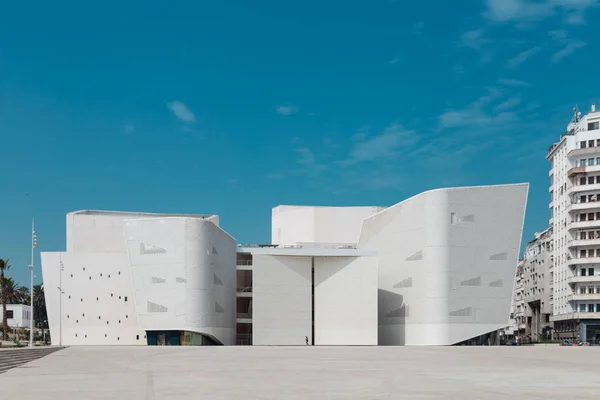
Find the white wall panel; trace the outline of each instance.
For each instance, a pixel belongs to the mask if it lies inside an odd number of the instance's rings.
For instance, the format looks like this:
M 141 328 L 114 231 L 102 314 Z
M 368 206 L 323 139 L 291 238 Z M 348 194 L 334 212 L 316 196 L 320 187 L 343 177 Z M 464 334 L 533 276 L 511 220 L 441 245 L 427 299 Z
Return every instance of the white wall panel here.
M 139 319 L 141 327 L 146 330 L 185 330 L 208 334 L 224 344 L 235 344 L 235 295 L 236 291 L 235 272 L 235 240 L 212 223 L 201 219 L 178 218 L 159 218 L 125 221 Z
M 130 345 L 146 345 L 144 329 L 139 329 L 133 297 L 133 289 L 127 255 L 116 253 L 42 253 L 42 269 L 51 337 L 53 345 Z M 63 289 L 61 294 L 58 287 Z
M 305 336 L 312 337 L 311 275 L 312 261 L 310 257 L 255 255 L 253 262 L 253 345 L 305 345 Z
M 315 257 L 315 345 L 377 345 L 377 287 L 378 281 L 377 257 Z
M 382 210 L 382 207 L 324 207 L 302 206 L 278 206 L 272 210 L 272 243 L 282 245 L 293 245 L 297 243 L 308 243 L 312 242 L 327 243 L 356 243 L 359 239 L 361 227 L 364 219 L 369 217 Z
M 379 344 L 396 345 L 445 345 L 452 344 L 505 327 L 511 299 L 512 285 L 522 232 L 528 185 L 493 186 L 436 190 L 421 194 L 396 205 L 366 220 L 361 233 L 359 248 L 376 250 L 379 256 Z

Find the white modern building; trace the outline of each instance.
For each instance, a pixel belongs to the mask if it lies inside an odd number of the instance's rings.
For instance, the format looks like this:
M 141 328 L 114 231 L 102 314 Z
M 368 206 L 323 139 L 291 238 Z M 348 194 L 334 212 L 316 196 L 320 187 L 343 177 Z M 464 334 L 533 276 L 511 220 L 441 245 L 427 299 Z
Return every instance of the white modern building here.
M 31 313 L 31 306 L 27 305 L 19 304 L 7 304 L 7 323 L 10 328 L 29 328 L 32 314 Z M 2 312 L 2 305 L 0 302 L 0 315 Z
M 146 344 L 235 344 L 236 241 L 218 226 L 218 217 L 213 215 L 177 215 L 91 211 L 79 211 L 67 215 L 67 248 L 65 252 L 42 253 L 42 268 L 49 324 L 53 344 L 71 345 Z
M 73 344 L 225 344 L 286 345 L 446 345 L 485 340 L 487 335 L 507 326 L 529 185 L 525 184 L 432 190 L 389 207 L 318 207 L 284 206 L 273 208 L 271 245 L 236 246 L 235 240 L 219 228 L 217 216 L 183 216 L 83 211 L 67 215 L 67 252 L 41 254 L 52 343 Z
M 600 114 L 593 105 L 590 111 L 584 115 L 576 109 L 574 117 L 559 141 L 549 148 L 547 158 L 550 162 L 550 224 L 554 235 L 552 256 L 554 267 L 554 299 L 552 319 L 554 323 L 555 338 L 600 343 Z

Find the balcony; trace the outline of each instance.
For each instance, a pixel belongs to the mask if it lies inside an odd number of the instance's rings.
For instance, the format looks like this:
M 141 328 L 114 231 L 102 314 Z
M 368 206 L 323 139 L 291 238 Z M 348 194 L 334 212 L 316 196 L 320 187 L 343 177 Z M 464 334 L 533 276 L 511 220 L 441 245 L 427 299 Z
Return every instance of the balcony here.
M 237 297 L 252 297 L 252 287 L 245 287 L 243 288 L 237 288 Z
M 579 319 L 600 319 L 600 312 L 578 312 L 574 313 L 570 313 L 555 315 L 550 317 L 551 322 L 562 321 L 566 320 Z
M 596 228 L 600 227 L 600 220 L 594 220 L 590 221 L 578 221 L 572 222 L 568 225 L 568 230 L 581 229 Z
M 590 211 L 600 209 L 600 201 L 594 201 L 596 202 L 575 203 L 571 204 L 566 207 L 567 212 L 588 210 Z
M 589 148 L 585 148 L 575 149 L 568 152 L 567 155 L 568 158 L 572 158 L 576 157 L 594 155 L 599 154 L 600 156 L 600 147 L 591 147 Z
M 600 246 L 600 238 L 595 238 L 593 239 L 584 239 L 572 240 L 568 242 L 568 248 L 573 248 L 583 246 Z
M 568 277 L 566 281 L 570 284 L 583 283 L 596 283 L 600 282 L 600 275 L 596 275 L 592 276 L 578 276 Z
M 600 296 L 599 292 L 594 294 L 576 294 L 568 295 L 567 297 L 567 301 L 595 301 L 600 300 Z
M 600 257 L 582 257 L 580 258 L 572 258 L 567 261 L 568 266 L 579 265 L 596 264 L 600 264 Z
M 567 188 L 567 194 L 583 192 L 592 191 L 599 191 L 600 189 L 600 184 L 596 183 L 594 184 L 576 185 L 572 186 L 569 188 Z

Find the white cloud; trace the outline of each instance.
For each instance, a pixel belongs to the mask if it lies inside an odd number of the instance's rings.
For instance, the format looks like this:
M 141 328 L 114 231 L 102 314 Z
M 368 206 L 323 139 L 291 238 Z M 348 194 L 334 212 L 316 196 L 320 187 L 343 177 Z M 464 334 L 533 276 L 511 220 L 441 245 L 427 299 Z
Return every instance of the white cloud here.
M 346 165 L 377 160 L 397 155 L 400 149 L 411 146 L 418 142 L 419 138 L 414 131 L 406 130 L 397 124 L 392 124 L 379 134 L 372 137 L 360 135 L 354 137 L 358 139 L 354 144 L 346 159 L 341 164 Z
M 301 164 L 307 166 L 312 166 L 316 164 L 316 158 L 313 152 L 309 149 L 305 147 L 295 149 L 297 150 L 295 151 L 299 154 L 300 158 L 298 161 Z
M 475 50 L 480 50 L 485 44 L 489 42 L 488 40 L 484 38 L 484 33 L 483 29 L 475 30 L 464 32 L 461 37 L 461 45 L 465 47 L 471 48 Z
M 134 132 L 135 130 L 135 125 L 131 122 L 127 122 L 124 126 L 124 132 L 128 134 L 130 134 Z
M 599 4 L 598 0 L 486 0 L 486 9 L 483 14 L 488 19 L 498 22 L 505 22 L 528 23 L 542 20 L 552 16 L 559 15 L 564 16 L 566 22 L 572 24 L 579 24 L 584 22 L 584 14 L 586 10 Z
M 525 62 L 532 56 L 536 54 L 541 50 L 541 45 L 533 48 L 526 50 L 518 54 L 514 57 L 506 62 L 505 67 L 509 69 L 514 69 L 518 67 Z
M 177 118 L 184 122 L 189 123 L 194 123 L 196 120 L 194 113 L 190 111 L 188 107 L 184 103 L 177 101 L 172 101 L 167 104 L 167 106 L 173 113 Z
M 513 97 L 515 98 L 510 98 L 501 103 L 494 107 L 494 111 L 498 113 L 499 112 L 507 111 L 514 108 L 521 104 L 521 99 L 517 97 Z
M 395 65 L 399 63 L 401 61 L 399 57 L 395 57 L 391 59 L 388 63 L 390 65 Z
M 505 102 L 498 105 L 490 111 L 490 106 L 503 97 L 503 92 L 496 88 L 490 88 L 487 93 L 479 98 L 463 109 L 449 110 L 439 116 L 439 124 L 441 129 L 456 128 L 483 128 L 492 129 L 501 127 L 510 122 L 516 121 L 518 117 L 516 113 L 512 111 L 508 111 L 507 107 L 512 105 L 510 103 L 503 105 Z
M 569 38 L 568 32 L 565 30 L 557 30 L 551 31 L 549 33 L 553 40 L 557 42 L 563 47 L 558 51 L 551 56 L 551 61 L 555 63 L 572 54 L 577 50 L 586 46 L 588 44 L 582 40 Z
M 298 112 L 298 108 L 292 105 L 277 105 L 275 109 L 276 112 L 281 115 L 288 116 L 294 114 Z
M 418 22 L 414 24 L 412 30 L 413 34 L 417 35 L 421 35 L 424 33 L 424 29 L 425 25 L 423 22 Z
M 564 58 L 574 53 L 578 49 L 585 47 L 587 43 L 580 40 L 572 40 L 567 43 L 564 48 L 554 54 L 551 58 L 552 62 L 558 62 Z
M 506 86 L 531 86 L 531 84 L 527 82 L 519 80 L 511 79 L 500 79 L 498 82 L 498 84 Z

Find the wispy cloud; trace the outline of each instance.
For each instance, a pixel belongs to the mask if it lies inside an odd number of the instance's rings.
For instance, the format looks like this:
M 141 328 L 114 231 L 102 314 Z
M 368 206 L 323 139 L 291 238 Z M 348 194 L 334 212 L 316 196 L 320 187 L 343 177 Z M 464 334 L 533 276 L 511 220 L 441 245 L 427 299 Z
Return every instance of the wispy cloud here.
M 135 125 L 131 122 L 127 122 L 124 126 L 124 131 L 126 134 L 130 134 L 134 132 L 135 130 Z
M 581 40 L 577 39 L 570 38 L 568 32 L 564 30 L 549 31 L 549 36 L 555 41 L 559 43 L 562 47 L 561 49 L 553 54 L 551 58 L 552 62 L 556 63 L 560 61 L 566 57 L 574 53 L 579 49 L 587 46 L 587 43 Z
M 292 105 L 287 104 L 285 105 L 277 105 L 275 109 L 276 112 L 281 115 L 287 116 L 292 115 L 298 112 L 298 108 L 297 107 Z
M 511 79 L 499 79 L 498 84 L 506 86 L 519 86 L 524 87 L 531 86 L 531 84 L 527 82 L 519 80 Z
M 390 65 L 395 65 L 399 63 L 400 63 L 401 60 L 400 57 L 394 57 L 387 63 Z
M 483 14 L 485 18 L 498 22 L 514 22 L 520 24 L 530 24 L 550 17 L 559 15 L 564 18 L 565 22 L 571 24 L 580 24 L 584 22 L 584 14 L 590 8 L 599 4 L 599 0 L 486 0 L 486 9 Z
M 513 111 L 508 111 L 508 107 L 511 103 L 505 104 L 501 103 L 492 108 L 490 107 L 504 96 L 503 92 L 496 88 L 490 88 L 487 93 L 476 100 L 464 108 L 449 110 L 443 113 L 439 117 L 439 125 L 441 129 L 462 128 L 477 128 L 484 127 L 487 129 L 492 129 L 503 126 L 508 123 L 516 121 L 519 116 Z
M 355 136 L 355 142 L 346 159 L 341 162 L 341 165 L 349 165 L 363 162 L 367 162 L 395 156 L 402 148 L 409 147 L 418 142 L 419 138 L 417 134 L 413 131 L 404 129 L 400 124 L 392 124 L 380 133 L 374 136 L 370 136 L 366 135 L 362 132 Z
M 505 67 L 509 69 L 514 69 L 518 67 L 522 64 L 526 62 L 529 58 L 536 54 L 541 50 L 541 46 L 537 46 L 530 49 L 524 51 L 518 54 L 514 57 L 506 62 Z
M 189 108 L 183 103 L 178 101 L 172 101 L 167 104 L 168 109 L 172 111 L 175 116 L 180 120 L 187 123 L 192 123 L 196 122 L 196 118 L 193 112 L 191 112 Z
M 424 22 L 418 22 L 414 24 L 412 30 L 413 34 L 418 35 L 422 35 L 424 32 L 425 25 Z
M 461 35 L 461 40 L 460 42 L 461 46 L 469 48 L 476 50 L 479 50 L 490 41 L 484 38 L 484 29 L 476 29 L 478 30 L 473 30 L 465 32 Z
M 521 99 L 517 97 L 512 97 L 514 98 L 510 98 L 499 104 L 494 107 L 494 111 L 497 113 L 510 110 L 520 105 L 522 101 Z

